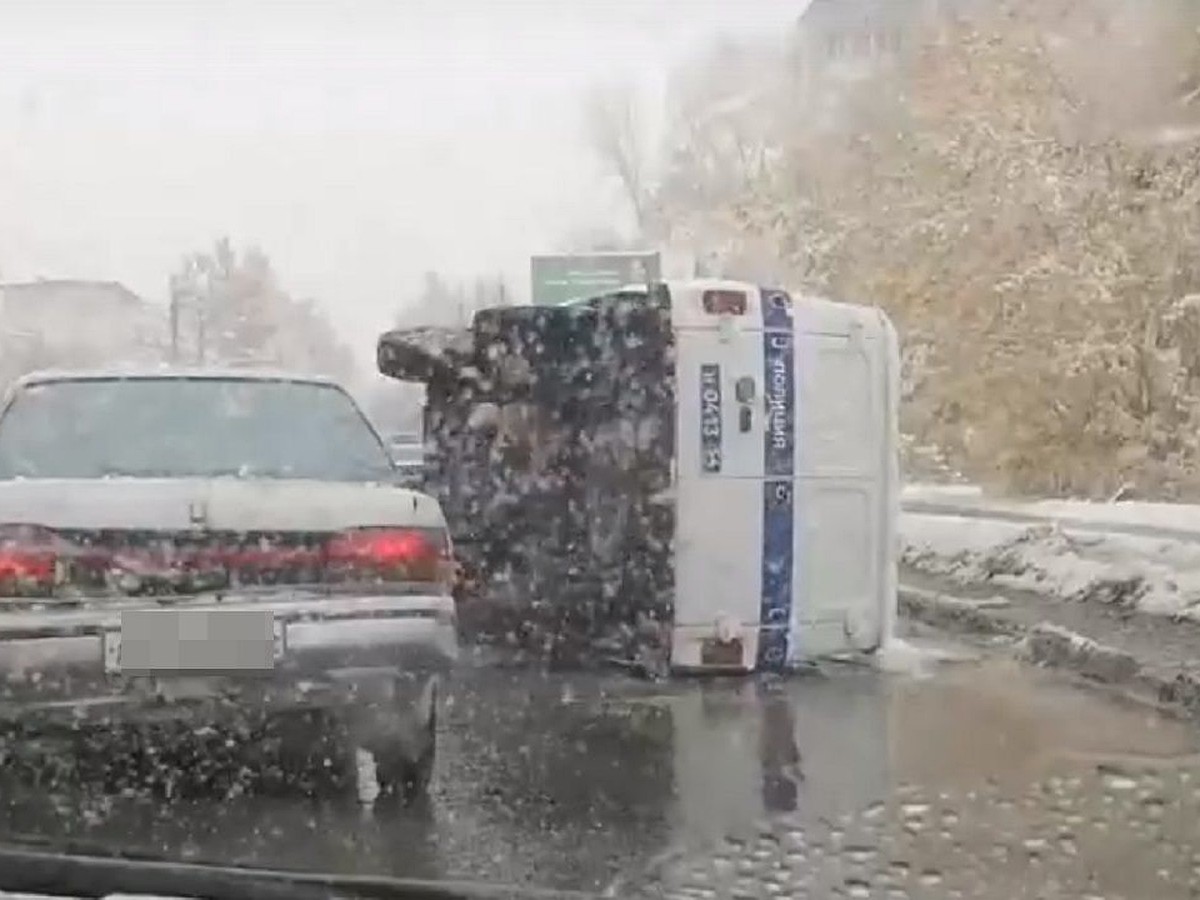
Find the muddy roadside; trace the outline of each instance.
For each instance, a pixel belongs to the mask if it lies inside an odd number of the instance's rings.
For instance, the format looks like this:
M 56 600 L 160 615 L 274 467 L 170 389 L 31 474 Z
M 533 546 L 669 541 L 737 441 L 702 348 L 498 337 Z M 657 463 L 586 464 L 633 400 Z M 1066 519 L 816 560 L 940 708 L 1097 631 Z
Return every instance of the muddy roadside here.
M 991 645 L 1006 645 L 1020 657 L 1036 665 L 1071 673 L 1095 684 L 1200 721 L 1200 621 L 1140 613 L 1123 604 L 1094 599 L 1064 600 L 1029 591 L 985 583 L 965 585 L 903 566 L 899 596 L 900 615 L 911 626 L 925 626 Z

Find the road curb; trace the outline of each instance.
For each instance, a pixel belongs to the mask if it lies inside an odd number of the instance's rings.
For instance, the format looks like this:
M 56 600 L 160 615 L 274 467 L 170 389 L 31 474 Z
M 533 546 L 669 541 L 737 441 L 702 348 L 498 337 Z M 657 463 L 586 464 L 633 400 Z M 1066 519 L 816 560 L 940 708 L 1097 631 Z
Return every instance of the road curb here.
M 1042 623 L 1030 629 L 1024 640 L 1022 650 L 1025 658 L 1037 665 L 1071 670 L 1093 681 L 1118 686 L 1132 685 L 1144 669 L 1135 658 L 1130 654 L 1059 626 Z
M 1200 541 L 1200 532 L 1195 528 L 1183 528 L 1114 519 L 1110 520 L 1081 518 L 1067 514 L 1055 514 L 993 506 L 965 505 L 934 501 L 909 500 L 901 502 L 901 514 L 998 522 L 1026 527 L 1050 526 L 1069 532 L 1079 532 L 1103 535 L 1117 535 L 1164 539 L 1193 543 Z
M 1000 600 L 972 600 L 901 585 L 898 592 L 898 606 L 900 614 L 907 618 L 942 629 L 977 636 L 1018 636 L 1022 630 L 1019 626 L 996 614 L 998 610 L 1007 608 L 1008 604 Z
M 1102 643 L 1080 633 L 1046 622 L 1027 627 L 1003 615 L 1013 605 L 1004 599 L 972 600 L 913 587 L 901 586 L 898 593 L 899 613 L 908 619 L 966 636 L 1010 638 L 1016 655 L 1034 664 L 1074 674 L 1092 683 L 1112 688 L 1200 721 L 1200 679 L 1188 673 L 1170 673 L 1117 647 Z

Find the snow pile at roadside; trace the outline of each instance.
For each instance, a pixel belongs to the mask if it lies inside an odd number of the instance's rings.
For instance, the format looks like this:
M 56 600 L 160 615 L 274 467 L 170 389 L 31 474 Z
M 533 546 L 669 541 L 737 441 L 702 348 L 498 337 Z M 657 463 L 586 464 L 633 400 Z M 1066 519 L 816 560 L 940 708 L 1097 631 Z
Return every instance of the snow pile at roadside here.
M 975 586 L 995 585 L 1035 591 L 1065 600 L 1114 603 L 1154 614 L 1200 618 L 1200 541 L 1195 542 L 1090 531 L 1072 531 L 1070 525 L 1049 523 L 1032 525 L 973 517 L 901 513 L 900 521 L 902 561 L 909 568 L 949 579 L 957 584 Z M 1020 504 L 1023 512 L 1032 504 Z M 1188 507 L 1189 516 L 1197 509 Z
M 882 672 L 916 678 L 932 677 L 940 665 L 964 662 L 973 662 L 979 658 L 976 654 L 964 651 L 960 648 L 952 648 L 926 643 L 916 639 L 891 636 L 883 644 L 873 658 L 875 666 Z

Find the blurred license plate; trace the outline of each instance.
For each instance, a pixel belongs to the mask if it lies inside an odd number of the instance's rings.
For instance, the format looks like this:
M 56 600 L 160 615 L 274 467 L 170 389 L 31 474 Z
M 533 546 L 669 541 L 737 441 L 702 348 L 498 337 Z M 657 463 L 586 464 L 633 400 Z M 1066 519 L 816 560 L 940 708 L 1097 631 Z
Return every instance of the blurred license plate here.
M 701 648 L 701 664 L 705 666 L 743 668 L 743 641 L 739 638 L 726 641 L 721 641 L 714 639 L 707 639 L 703 641 Z
M 106 671 L 136 675 L 253 673 L 273 670 L 283 635 L 270 610 L 199 610 L 153 609 L 127 611 L 122 614 L 120 630 L 105 632 L 103 653 Z
M 219 696 L 222 679 L 210 676 L 173 676 L 162 678 L 146 679 L 151 681 L 150 688 L 155 695 L 167 701 L 191 699 L 203 699 Z

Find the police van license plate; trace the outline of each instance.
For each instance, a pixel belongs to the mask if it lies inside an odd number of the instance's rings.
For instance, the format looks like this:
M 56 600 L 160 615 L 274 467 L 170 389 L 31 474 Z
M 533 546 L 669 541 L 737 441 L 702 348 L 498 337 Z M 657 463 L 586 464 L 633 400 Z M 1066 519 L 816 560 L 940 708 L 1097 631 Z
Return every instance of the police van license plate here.
M 743 643 L 740 637 L 725 641 L 714 639 L 705 639 L 701 646 L 701 665 L 706 666 L 732 668 L 743 668 Z

